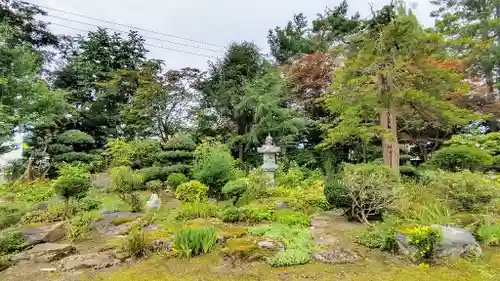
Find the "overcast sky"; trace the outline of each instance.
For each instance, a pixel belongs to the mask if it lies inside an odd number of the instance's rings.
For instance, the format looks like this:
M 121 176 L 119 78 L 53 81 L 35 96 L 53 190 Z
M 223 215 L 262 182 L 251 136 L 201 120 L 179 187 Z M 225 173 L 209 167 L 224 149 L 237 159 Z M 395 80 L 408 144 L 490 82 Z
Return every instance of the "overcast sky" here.
M 314 19 L 316 14 L 324 11 L 326 7 L 336 6 L 342 0 L 254 0 L 250 1 L 236 0 L 94 0 L 24 0 L 32 3 L 92 17 L 120 23 L 136 27 L 210 43 L 217 45 L 225 45 L 235 41 L 251 41 L 257 44 L 264 52 L 268 52 L 267 40 L 266 36 L 269 29 L 278 25 L 283 26 L 290 20 L 295 13 L 303 12 L 309 20 Z M 208 61 L 213 59 L 147 46 L 150 50 L 150 57 L 157 58 L 164 60 L 168 68 L 180 68 L 188 66 L 192 67 L 205 68 Z M 414 10 L 423 24 L 427 26 L 432 25 L 433 20 L 428 17 L 432 7 L 428 0 L 416 0 L 408 2 L 416 4 Z M 220 53 L 146 39 L 148 44 L 211 56 L 220 57 Z M 54 11 L 48 11 L 50 15 L 101 25 L 105 27 L 120 29 L 126 31 L 126 28 Z M 367 0 L 348 0 L 351 12 L 359 11 L 362 16 L 367 16 L 370 12 L 370 7 Z M 186 41 L 163 35 L 154 34 L 140 31 L 141 35 L 207 48 L 217 48 L 212 46 Z M 79 29 L 94 30 L 94 27 L 56 18 L 45 18 L 51 22 Z M 83 32 L 65 27 L 57 26 L 52 26 L 53 32 L 74 35 Z M 372 0 L 374 7 L 379 8 L 390 0 Z

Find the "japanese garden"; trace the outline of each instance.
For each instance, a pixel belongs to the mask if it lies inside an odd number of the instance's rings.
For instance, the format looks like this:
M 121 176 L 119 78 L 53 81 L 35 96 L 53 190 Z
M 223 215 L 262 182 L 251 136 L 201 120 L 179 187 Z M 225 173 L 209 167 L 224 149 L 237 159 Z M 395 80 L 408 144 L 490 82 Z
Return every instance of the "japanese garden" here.
M 242 280 L 500 281 L 500 1 L 432 0 L 434 26 L 422 26 L 407 2 L 393 1 L 363 17 L 343 0 L 308 19 L 301 13 L 290 15 L 290 21 L 268 30 L 269 54 L 251 42 L 235 42 L 221 47 L 221 57 L 209 59 L 207 69 L 192 68 L 168 69 L 168 62 L 150 56 L 147 41 L 136 29 L 121 33 L 100 26 L 75 36 L 52 33 L 45 8 L 23 1 L 0 0 L 0 155 L 16 150 L 13 139 L 22 135 L 22 156 L 0 166 L 4 179 L 0 186 L 0 280 L 12 281 L 101 280 L 105 281 Z

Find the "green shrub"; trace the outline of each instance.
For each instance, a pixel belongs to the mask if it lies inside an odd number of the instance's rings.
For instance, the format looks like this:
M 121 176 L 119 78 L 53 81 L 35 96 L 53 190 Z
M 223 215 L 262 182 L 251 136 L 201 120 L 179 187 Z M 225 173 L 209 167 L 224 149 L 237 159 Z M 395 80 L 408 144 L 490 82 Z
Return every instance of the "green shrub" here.
M 182 184 L 178 186 L 175 193 L 177 198 L 186 202 L 202 202 L 208 200 L 207 192 L 210 188 L 198 181 L 189 181 L 189 182 Z
M 153 192 L 157 193 L 162 190 L 163 190 L 164 186 L 164 183 L 158 180 L 154 180 L 152 181 L 146 182 L 146 189 Z
M 500 246 L 500 223 L 492 221 L 487 221 L 482 224 L 478 228 L 476 233 L 478 238 L 484 245 L 495 246 Z
M 19 158 L 21 159 L 15 159 L 11 161 L 10 160 L 6 166 L 5 164 L 4 171 L 4 176 L 7 181 L 15 181 L 23 177 L 24 173 L 26 172 L 27 166 L 27 161 L 23 158 Z
M 282 210 L 280 211 L 276 211 L 274 214 L 273 221 L 277 222 L 278 223 L 292 226 L 294 225 L 305 226 L 309 226 L 310 224 L 310 218 L 306 215 L 304 213 L 291 210 Z
M 222 188 L 222 192 L 225 198 L 233 200 L 234 205 L 240 199 L 247 190 L 249 186 L 249 182 L 248 178 L 241 178 L 234 180 L 230 181 Z
M 140 226 L 141 225 L 134 225 L 131 229 L 127 235 L 124 243 L 122 246 L 122 250 L 127 253 L 131 256 L 135 258 L 139 258 L 143 257 L 147 255 L 147 245 L 144 232 Z
M 401 176 L 406 178 L 413 179 L 418 179 L 419 177 L 419 173 L 416 167 L 415 167 L 411 165 L 403 165 L 402 167 L 401 165 L 399 171 Z
M 183 219 L 189 220 L 190 219 L 202 218 L 217 217 L 219 209 L 217 205 L 213 203 L 194 202 L 192 203 L 183 203 L 178 213 L 176 218 L 180 220 Z
M 67 236 L 70 241 L 74 241 L 80 238 L 88 237 L 92 232 L 90 226 L 91 223 L 98 217 L 98 213 L 92 213 L 86 212 L 88 213 L 83 213 L 73 217 L 69 222 L 67 232 Z
M 61 203 L 62 204 L 50 204 L 46 210 L 35 210 L 28 213 L 22 218 L 21 223 L 25 224 L 40 223 L 50 223 L 65 220 L 65 205 Z
M 441 235 L 439 231 L 430 226 L 417 225 L 412 227 L 401 230 L 400 231 L 408 236 L 408 241 L 409 245 L 414 246 L 417 250 L 415 258 L 418 262 L 422 262 L 427 263 L 435 259 L 435 255 L 438 244 L 440 240 Z
M 249 234 L 256 236 L 263 236 L 280 241 L 285 244 L 285 251 L 279 252 L 273 257 L 268 260 L 269 264 L 274 267 L 293 266 L 307 263 L 310 259 L 310 257 L 315 247 L 312 236 L 308 229 L 304 227 L 294 226 L 289 226 L 278 224 L 273 224 L 271 225 L 258 226 L 249 230 Z
M 73 202 L 72 209 L 74 213 L 80 213 L 87 212 L 99 209 L 102 203 L 101 201 L 100 201 L 96 198 L 87 194 L 88 195 L 82 198 L 79 198 Z
M 0 256 L 0 272 L 8 268 L 14 264 L 14 262 L 10 260 L 8 256 Z
M 200 228 L 186 228 L 181 230 L 175 234 L 174 247 L 181 255 L 181 256 L 189 258 L 198 255 L 208 253 L 214 249 L 216 245 L 218 238 L 218 234 L 217 230 L 213 227 L 204 227 Z
M 267 208 L 263 208 L 259 206 L 254 206 L 250 205 L 241 207 L 231 206 L 227 207 L 222 211 L 221 215 L 221 219 L 225 222 L 250 222 L 255 223 L 265 221 L 271 221 L 274 216 L 274 210 Z
M 287 171 L 284 170 L 282 165 L 278 166 L 276 173 L 276 185 L 280 187 L 291 188 L 297 188 L 301 186 L 306 177 L 306 173 L 302 169 L 296 165 L 293 161 L 292 163 Z
M 153 180 L 166 181 L 168 178 L 169 173 L 165 167 L 153 166 L 141 169 L 138 172 L 142 175 L 144 182 L 153 181 Z
M 22 235 L 20 232 L 12 231 L 7 231 L 0 233 L 0 256 L 18 252 L 24 249 L 27 245 L 24 240 Z
M 209 187 L 209 197 L 222 198 L 222 195 L 221 191 L 223 186 L 232 178 L 235 167 L 235 161 L 232 157 L 229 148 L 224 144 L 217 142 L 208 142 L 206 141 L 199 145 L 195 152 L 195 160 L 193 168 L 193 177 Z
M 368 224 L 370 219 L 380 217 L 384 211 L 395 199 L 400 186 L 399 179 L 399 175 L 394 172 L 389 166 L 373 164 L 360 164 L 356 165 L 350 164 L 345 164 L 340 174 L 341 178 L 341 184 L 336 188 L 341 191 L 337 191 L 339 195 L 347 196 L 347 202 L 341 201 L 337 206 L 344 209 L 346 215 Z M 349 206 L 343 203 L 350 203 Z
M 498 194 L 497 184 L 494 180 L 485 175 L 477 173 L 474 173 L 467 171 L 455 173 L 439 172 L 435 174 L 429 184 L 429 187 L 448 203 L 448 205 L 460 212 L 478 212 L 488 209 L 489 205 Z
M 433 202 L 427 202 L 421 206 L 412 208 L 405 216 L 412 221 L 416 221 L 423 224 L 433 224 L 448 225 L 453 223 L 453 213 L 446 204 L 444 204 L 438 201 Z
M 53 183 L 46 181 L 42 181 L 38 180 L 31 182 L 16 182 L 9 184 L 0 185 L 0 196 L 12 198 L 12 201 L 18 203 L 34 204 L 41 203 L 49 199 L 55 195 L 55 192 L 53 187 Z
M 261 169 L 257 169 L 251 173 L 247 176 L 248 182 L 248 186 L 241 196 L 237 202 L 239 206 L 248 204 L 253 201 L 260 198 L 265 198 L 269 196 L 269 192 L 271 184 L 271 180 L 268 175 Z
M 342 182 L 341 175 L 337 174 L 331 174 L 327 179 L 325 184 L 324 193 L 326 199 L 331 206 L 335 208 L 341 208 L 343 209 L 350 208 L 352 204 L 352 200 L 349 197 L 346 189 Z
M 356 233 L 355 238 L 355 242 L 361 245 L 371 248 L 378 248 L 384 251 L 393 252 L 397 252 L 398 248 L 395 237 L 396 228 L 404 222 L 401 219 L 395 216 L 384 216 L 383 221 L 378 223 L 371 227 L 367 229 L 362 230 Z
M 168 176 L 167 181 L 168 185 L 174 189 L 172 190 L 176 190 L 176 188 L 180 185 L 185 183 L 189 181 L 189 180 L 184 174 L 180 173 L 173 173 Z
M 76 198 L 83 197 L 88 190 L 91 186 L 90 174 L 86 168 L 82 166 L 78 165 L 63 165 L 59 167 L 59 172 L 60 176 L 54 181 L 54 189 L 56 193 L 65 200 L 66 204 L 66 215 L 69 215 L 70 208 L 69 204 L 71 198 Z
M 20 222 L 25 213 L 25 211 L 21 208 L 17 206 L 9 205 L 1 205 L 0 203 L 0 230 L 7 228 Z
M 444 170 L 451 171 L 453 172 L 466 169 L 473 171 L 478 170 L 482 170 L 486 168 L 491 167 L 493 163 L 493 157 L 486 151 L 482 149 L 474 147 L 464 146 L 452 146 L 443 148 L 435 152 L 430 161 L 430 164 L 434 165 Z
M 130 206 L 132 212 L 139 212 L 142 208 L 139 196 L 138 191 L 142 189 L 143 183 L 143 177 L 139 172 L 134 172 L 131 168 L 122 166 L 111 169 L 110 174 L 111 191 L 115 193 L 125 202 Z

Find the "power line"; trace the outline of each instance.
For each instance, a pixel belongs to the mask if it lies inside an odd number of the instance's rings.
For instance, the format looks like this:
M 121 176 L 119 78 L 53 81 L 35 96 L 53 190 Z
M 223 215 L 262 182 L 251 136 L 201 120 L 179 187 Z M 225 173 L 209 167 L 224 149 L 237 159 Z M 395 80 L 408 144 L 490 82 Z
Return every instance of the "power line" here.
M 145 46 L 149 46 L 151 47 L 163 49 L 181 53 L 197 56 L 202 57 L 214 59 L 217 59 L 217 57 L 212 56 L 208 55 L 200 54 L 187 51 L 161 46 L 154 45 L 152 44 L 144 43 Z M 56 23 L 50 23 L 53 25 L 71 29 L 87 33 L 91 31 L 83 29 L 82 29 L 65 25 Z
M 104 22 L 106 23 L 120 26 L 135 30 L 143 31 L 174 38 L 193 42 L 197 43 L 226 49 L 226 47 L 221 45 L 206 42 L 192 39 L 188 38 L 160 32 L 148 29 L 146 29 L 125 24 L 108 20 L 98 18 L 84 15 L 72 12 L 41 5 L 29 3 L 40 8 L 44 9 L 58 12 L 92 20 Z
M 207 51 L 209 51 L 222 54 L 223 52 L 213 49 L 187 44 L 177 42 L 154 37 L 144 36 L 141 35 L 142 37 L 147 38 L 153 40 L 169 43 L 187 47 L 199 49 Z M 92 26 L 97 27 L 104 27 L 97 24 L 89 23 L 77 20 L 67 18 L 53 15 L 46 15 L 49 17 L 80 24 Z M 121 30 L 113 28 L 105 27 L 108 29 L 116 31 L 123 32 L 123 30 Z

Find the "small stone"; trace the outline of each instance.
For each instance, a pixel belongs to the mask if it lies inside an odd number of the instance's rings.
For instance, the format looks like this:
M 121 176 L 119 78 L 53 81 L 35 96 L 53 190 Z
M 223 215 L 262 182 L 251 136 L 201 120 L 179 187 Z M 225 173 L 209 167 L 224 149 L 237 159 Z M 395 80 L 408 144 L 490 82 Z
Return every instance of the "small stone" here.
M 17 261 L 24 260 L 30 260 L 36 262 L 51 262 L 56 261 L 73 254 L 76 253 L 76 248 L 72 245 L 66 244 L 62 244 L 46 243 L 44 244 L 39 244 L 35 246 L 31 249 L 20 253 L 13 257 L 13 260 Z
M 152 242 L 152 251 L 155 252 L 170 252 L 172 249 L 172 247 L 169 240 L 164 238 L 157 238 L 159 239 L 154 239 Z
M 281 210 L 288 209 L 289 207 L 288 203 L 284 202 L 277 202 L 276 205 L 276 210 Z
M 280 242 L 275 241 L 267 239 L 266 240 L 260 241 L 257 244 L 260 248 L 268 250 L 278 250 L 281 252 L 285 250 L 285 249 L 284 245 Z
M 96 230 L 100 234 L 107 236 L 116 236 L 124 234 L 128 232 L 130 228 L 134 223 L 135 220 L 140 217 L 140 214 L 128 212 L 116 212 L 110 213 L 102 214 L 99 220 L 93 221 L 90 226 L 92 230 Z
M 323 251 L 316 252 L 313 256 L 315 260 L 316 260 L 323 263 L 334 264 L 342 264 L 351 263 L 360 259 L 359 255 L 352 251 L 346 249 L 340 248 L 338 249 L 330 249 Z
M 40 271 L 45 272 L 54 272 L 58 270 L 55 268 L 41 268 Z
M 52 224 L 48 224 L 35 227 L 30 227 L 26 228 L 21 231 L 24 238 L 26 242 L 30 245 L 34 245 L 42 243 L 51 243 L 56 242 L 62 239 L 66 236 L 65 222 L 60 222 Z

